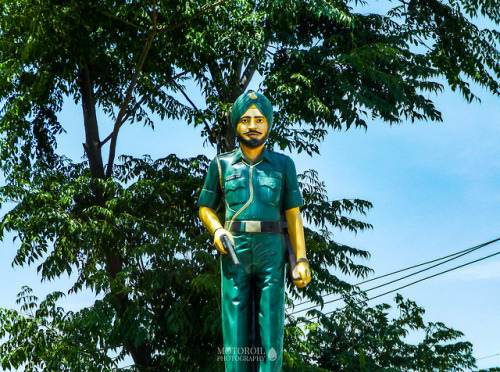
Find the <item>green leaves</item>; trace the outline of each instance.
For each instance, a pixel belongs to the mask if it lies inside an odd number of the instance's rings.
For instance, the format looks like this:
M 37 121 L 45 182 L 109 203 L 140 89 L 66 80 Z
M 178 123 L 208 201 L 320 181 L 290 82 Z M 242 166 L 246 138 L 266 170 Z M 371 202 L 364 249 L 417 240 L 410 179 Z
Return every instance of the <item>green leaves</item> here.
M 55 304 L 64 294 L 57 292 L 48 295 L 45 300 L 39 302 L 29 287 L 24 287 L 18 298 L 18 303 L 22 304 L 21 312 L 0 309 L 0 328 L 9 334 L 9 339 L 0 345 L 0 362 L 3 369 L 22 368 L 26 371 L 40 371 L 44 370 L 59 371 L 66 371 L 74 369 L 91 371 L 107 370 L 116 365 L 112 358 L 107 355 L 107 341 L 98 327 L 93 327 L 89 333 L 89 323 L 82 324 L 80 314 L 67 313 Z M 93 318 L 94 322 L 99 322 L 103 317 L 96 310 Z
M 104 298 L 75 314 L 64 315 L 63 310 L 37 311 L 30 321 L 33 327 L 56 322 L 56 337 L 84 337 L 88 333 L 93 333 L 88 340 L 96 343 L 68 349 L 67 361 L 63 362 L 55 356 L 57 350 L 42 354 L 36 350 L 41 360 L 24 357 L 41 368 L 46 363 L 61 363 L 62 369 L 81 365 L 74 362 L 78 357 L 80 347 L 110 350 L 134 350 L 146 345 L 157 354 L 154 361 L 158 366 L 169 362 L 171 353 L 183 345 L 190 345 L 193 336 L 199 340 L 199 349 L 191 348 L 193 353 L 167 365 L 173 366 L 192 359 L 191 363 L 201 363 L 201 355 L 214 351 L 220 336 L 219 302 L 220 285 L 219 265 L 214 255 L 206 252 L 209 237 L 198 218 L 196 201 L 209 160 L 201 156 L 189 159 L 180 159 L 173 155 L 157 161 L 124 157 L 116 169 L 117 178 L 105 181 L 91 178 L 86 165 L 60 161 L 59 165 L 27 184 L 18 205 L 3 218 L 2 225 L 3 229 L 16 231 L 22 243 L 15 258 L 16 265 L 27 265 L 41 261 L 38 267 L 42 278 L 50 280 L 65 273 L 75 273 L 76 280 L 70 292 L 77 292 L 86 286 Z M 17 355 L 23 343 L 28 342 L 35 336 L 29 332 L 15 335 L 17 344 L 4 345 Z M 121 255 L 122 269 L 113 273 L 107 265 L 112 255 Z M 51 334 L 37 332 L 39 342 L 53 342 Z M 0 190 L 7 197 L 13 194 L 13 187 L 5 187 Z M 97 194 L 106 200 L 101 206 L 93 203 Z M 29 298 L 29 308 L 36 308 L 35 299 Z M 5 359 L 6 365 L 15 366 L 15 359 Z M 93 365 L 86 356 L 81 362 L 88 366 Z M 112 368 L 111 359 L 106 359 L 107 368 Z M 77 346 L 85 342 L 79 339 Z M 55 297 L 49 302 L 55 304 Z
M 371 203 L 367 201 L 357 199 L 349 200 L 348 199 L 329 201 L 328 199 L 324 182 L 319 181 L 317 172 L 313 170 L 309 170 L 298 176 L 301 187 L 305 205 L 302 211 L 305 220 L 309 223 L 313 223 L 319 228 L 325 231 L 332 227 L 338 229 L 347 229 L 355 233 L 372 228 L 372 225 L 355 219 L 342 214 L 343 211 L 348 214 L 357 213 L 365 217 L 367 211 L 372 207 Z
M 61 348 L 68 342 L 65 337 L 84 337 L 89 331 L 96 348 L 121 351 L 124 344 L 130 350 L 145 345 L 156 353 L 154 363 L 175 369 L 188 361 L 206 366 L 206 355 L 214 355 L 221 339 L 220 314 L 220 268 L 216 256 L 206 251 L 211 245 L 211 238 L 199 221 L 196 202 L 209 162 L 204 156 L 184 160 L 171 155 L 162 159 L 122 157 L 116 168 L 116 178 L 107 180 L 92 179 L 85 164 L 76 164 L 59 159 L 56 167 L 43 173 L 22 188 L 7 186 L 0 190 L 4 198 L 23 193 L 16 207 L 5 215 L 2 222 L 3 229 L 17 232 L 22 243 L 15 258 L 16 265 L 29 265 L 40 261 L 38 269 L 43 279 L 50 280 L 66 273 L 76 278 L 71 293 L 88 287 L 103 297 L 92 306 L 75 313 L 66 314 L 55 305 L 58 296 L 46 299 L 52 308 L 32 313 L 32 327 L 50 323 L 55 333 L 37 333 L 41 343 L 52 337 L 62 338 Z M 329 273 L 329 267 L 339 268 L 344 274 L 365 275 L 369 269 L 353 262 L 355 257 L 366 257 L 369 253 L 337 244 L 324 236 L 309 230 L 307 234 L 310 257 L 315 273 L 315 283 L 301 292 L 307 298 L 320 301 L 320 292 L 351 288 L 349 284 L 341 281 Z M 313 171 L 308 173 L 312 176 L 301 183 L 310 208 L 305 211 L 309 217 L 323 212 L 324 189 Z M 338 214 L 358 210 L 363 212 L 367 202 L 345 201 L 332 210 L 329 202 L 328 221 L 335 221 L 336 227 L 349 226 Z M 23 332 L 15 337 L 18 343 L 8 346 L 13 353 L 34 336 Z M 107 266 L 110 255 L 121 255 L 122 269 L 114 273 Z M 81 346 L 68 349 L 68 367 L 77 357 Z M 23 294 L 26 308 L 37 309 L 36 299 Z M 39 358 L 55 364 L 55 351 Z M 170 358 L 180 347 L 183 351 L 181 359 Z M 296 297 L 300 294 L 295 287 L 289 287 L 291 296 Z M 103 204 L 94 204 L 96 196 L 106 199 Z M 198 339 L 199 347 L 192 346 L 192 338 Z M 6 359 L 6 363 L 14 363 L 13 359 Z
M 384 304 L 368 307 L 362 296 L 357 299 L 344 294 L 345 307 L 335 310 L 328 316 L 321 314 L 318 310 L 318 323 L 309 325 L 303 346 L 297 348 L 304 361 L 329 370 L 342 371 L 409 371 L 413 370 L 430 371 L 465 371 L 475 367 L 475 361 L 472 355 L 472 346 L 469 342 L 459 341 L 463 334 L 440 323 L 426 323 L 423 318 L 424 310 L 413 301 L 405 300 L 398 294 L 395 299 L 399 316 L 393 319 L 389 318 L 390 305 Z M 412 331 L 422 334 L 422 341 L 417 344 L 407 343 L 406 336 Z
M 478 97 L 469 89 L 469 82 L 472 81 L 495 94 L 499 94 L 498 75 L 500 71 L 498 46 L 499 40 L 497 31 L 480 28 L 464 14 L 475 17 L 479 10 L 485 16 L 498 25 L 499 23 L 498 11 L 493 12 L 490 4 L 482 2 L 458 1 L 443 2 L 437 1 L 413 1 L 404 6 L 396 7 L 389 15 L 407 20 L 400 29 L 401 35 L 418 46 L 424 46 L 428 51 L 420 54 L 437 73 L 445 78 L 452 89 L 460 91 L 469 102 Z
M 203 125 L 202 135 L 221 152 L 234 148 L 234 134 L 227 117 L 232 104 L 258 74 L 261 90 L 273 101 L 277 112 L 269 145 L 312 155 L 319 152 L 319 144 L 330 130 L 369 126 L 374 117 L 393 125 L 405 119 L 441 121 L 441 115 L 431 98 L 443 90 L 443 80 L 470 101 L 477 97 L 468 84 L 473 81 L 495 94 L 499 94 L 499 31 L 480 28 L 473 19 L 480 14 L 498 26 L 500 19 L 496 2 L 467 0 L 414 0 L 393 3 L 394 8 L 386 14 L 365 13 L 362 2 L 320 0 L 228 1 L 212 8 L 199 1 L 94 1 L 70 0 L 4 1 L 0 5 L 0 164 L 6 183 L 0 189 L 0 200 L 15 205 L 1 218 L 0 237 L 8 230 L 17 234 L 19 245 L 14 264 L 36 265 L 44 281 L 68 274 L 74 281 L 70 293 L 89 288 L 102 298 L 78 313 L 67 313 L 55 305 L 61 294 L 54 294 L 39 302 L 26 288 L 22 294 L 22 312 L 0 310 L 0 336 L 12 335 L 0 348 L 3 369 L 24 365 L 29 370 L 111 370 L 127 355 L 131 355 L 137 365 L 172 370 L 217 370 L 216 347 L 221 344 L 219 308 L 219 264 L 209 235 L 199 221 L 196 202 L 209 161 L 202 156 L 182 160 L 173 155 L 161 159 L 122 157 L 114 167 L 114 141 L 123 123 L 140 123 L 155 129 L 154 113 L 161 119 L 180 119 L 195 126 Z M 451 368 L 452 363 L 463 367 L 470 361 L 468 344 L 441 345 L 441 341 L 454 339 L 461 335 L 439 323 L 424 325 L 418 306 L 398 300 L 402 316 L 392 325 L 386 316 L 386 305 L 371 309 L 352 302 L 342 316 L 322 317 L 322 321 L 304 333 L 293 327 L 286 330 L 290 345 L 299 345 L 286 356 L 289 367 L 304 370 L 303 360 L 322 366 L 310 370 L 325 368 L 392 369 L 405 365 L 391 359 L 393 348 L 406 350 L 417 359 L 431 360 L 433 364 L 414 368 Z M 372 227 L 362 220 L 372 204 L 358 199 L 330 200 L 315 171 L 301 175 L 305 219 L 314 229 L 305 230 L 314 281 L 300 292 L 288 282 L 289 301 L 302 297 L 322 306 L 322 293 L 350 292 L 354 287 L 330 271 L 364 278 L 370 270 L 356 261 L 368 258 L 370 253 L 335 242 L 332 233 L 341 228 L 356 233 Z M 64 101 L 70 99 L 82 105 L 87 161 L 78 164 L 57 153 L 57 137 L 70 123 L 61 123 L 58 117 Z M 428 336 L 419 349 L 407 349 L 399 338 L 409 329 L 425 330 Z M 95 113 L 99 110 L 116 123 L 112 131 L 104 133 Z M 107 169 L 102 161 L 108 143 L 112 143 Z M 348 341 L 343 326 L 357 330 Z M 339 338 L 339 348 L 329 341 L 332 334 Z M 204 100 L 204 105 L 193 99 L 193 92 Z

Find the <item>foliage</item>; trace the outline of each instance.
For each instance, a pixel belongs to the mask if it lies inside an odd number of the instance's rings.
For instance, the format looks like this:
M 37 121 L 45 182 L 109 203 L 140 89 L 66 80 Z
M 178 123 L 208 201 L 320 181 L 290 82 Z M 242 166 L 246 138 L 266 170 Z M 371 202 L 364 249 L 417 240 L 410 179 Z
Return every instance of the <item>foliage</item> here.
M 26 288 L 21 294 L 22 311 L 4 310 L 0 311 L 0 336 L 11 336 L 1 347 L 0 360 L 4 368 L 79 370 L 112 369 L 127 355 L 132 357 L 135 369 L 198 370 L 219 368 L 214 357 L 221 338 L 219 310 L 219 266 L 208 236 L 198 220 L 196 201 L 209 160 L 201 156 L 181 160 L 173 155 L 163 159 L 121 157 L 117 164 L 116 143 L 123 123 L 141 123 L 154 128 L 153 114 L 163 119 L 179 119 L 202 128 L 202 135 L 221 152 L 234 148 L 234 133 L 226 115 L 235 98 L 245 91 L 256 74 L 260 75 L 262 91 L 273 100 L 277 109 L 275 130 L 269 144 L 299 152 L 318 153 L 318 144 L 330 129 L 366 127 L 371 117 L 379 117 L 390 124 L 410 120 L 441 120 L 441 115 L 428 95 L 442 91 L 441 78 L 471 101 L 475 97 L 467 82 L 475 82 L 498 95 L 499 32 L 478 28 L 472 20 L 477 13 L 498 25 L 497 7 L 474 0 L 413 0 L 396 3 L 388 14 L 363 13 L 363 3 L 331 0 L 295 1 L 223 0 L 210 4 L 196 0 L 109 1 L 105 0 L 4 0 L 0 5 L 0 165 L 6 182 L 0 189 L 0 201 L 16 203 L 2 218 L 0 232 L 14 231 L 20 244 L 14 263 L 21 266 L 36 265 L 43 281 L 69 273 L 74 280 L 70 294 L 89 288 L 99 296 L 93 305 L 71 314 L 55 305 L 62 294 L 54 293 L 39 303 Z M 359 199 L 330 201 L 314 170 L 302 175 L 301 185 L 306 203 L 303 214 L 313 227 L 305 232 L 314 276 L 312 284 L 300 291 L 288 284 L 289 303 L 300 296 L 322 305 L 321 292 L 349 292 L 353 286 L 330 273 L 333 268 L 354 276 L 365 276 L 370 270 L 354 260 L 368 258 L 367 252 L 335 242 L 332 233 L 339 228 L 356 232 L 372 227 L 358 220 L 372 205 Z M 77 163 L 57 152 L 57 139 L 71 123 L 61 123 L 58 117 L 65 99 L 82 105 L 86 161 Z M 198 87 L 204 103 L 200 108 L 188 94 L 187 86 Z M 110 129 L 98 121 L 98 110 L 114 122 Z M 297 329 L 288 332 L 301 346 L 304 340 Z M 318 341 L 326 334 L 310 332 Z M 323 332 L 334 331 L 323 321 Z
M 479 15 L 498 25 L 500 18 L 496 9 L 491 2 L 461 0 L 424 0 L 396 1 L 393 8 L 385 14 L 365 12 L 363 7 L 371 2 L 321 0 L 315 1 L 240 1 L 228 2 L 217 8 L 217 17 L 201 17 L 196 26 L 196 39 L 188 39 L 187 48 L 194 58 L 183 61 L 183 67 L 191 72 L 201 86 L 207 105 L 204 116 L 208 122 L 219 115 L 219 122 L 208 128 L 207 135 L 218 136 L 218 144 L 230 135 L 221 111 L 248 87 L 249 78 L 258 72 L 262 77 L 261 89 L 272 101 L 277 109 L 275 121 L 281 124 L 275 127 L 270 139 L 282 149 L 305 151 L 310 154 L 319 152 L 317 143 L 322 140 L 329 129 L 348 129 L 353 126 L 366 128 L 371 118 L 379 118 L 389 123 L 401 123 L 404 119 L 441 121 L 441 114 L 430 97 L 444 90 L 443 81 L 470 101 L 478 97 L 468 88 L 471 81 L 498 95 L 500 91 L 498 81 L 500 70 L 498 45 L 500 38 L 498 31 L 480 28 L 473 17 Z M 214 46 L 207 50 L 204 45 Z
M 207 235 L 197 217 L 196 198 L 209 162 L 203 157 L 181 160 L 172 155 L 161 160 L 123 158 L 114 180 L 100 181 L 91 178 L 87 167 L 67 163 L 55 168 L 28 191 L 19 203 L 3 220 L 4 229 L 17 231 L 22 244 L 14 261 L 21 266 L 49 252 L 48 256 L 38 268 L 43 278 L 50 279 L 77 269 L 77 279 L 70 292 L 76 292 L 86 286 L 104 297 L 91 307 L 64 318 L 68 325 L 91 337 L 99 348 L 105 351 L 125 349 L 144 344 L 156 353 L 153 364 L 180 368 L 185 361 L 207 363 L 199 357 L 207 353 L 215 355 L 215 346 L 220 337 L 218 265 L 215 255 L 206 252 Z M 123 268 L 114 278 L 110 273 L 104 259 L 109 249 L 120 250 Z M 88 338 L 75 339 L 68 333 L 74 358 L 85 360 Z M 92 204 L 92 191 L 99 187 L 108 200 L 103 208 Z M 24 333 L 16 335 L 19 341 L 29 342 L 35 334 Z M 67 358 L 65 363 L 60 362 L 61 368 L 73 369 L 72 359 Z M 19 344 L 4 345 L 11 354 Z M 178 353 L 179 345 L 190 345 L 183 353 Z M 123 182 L 134 179 L 128 187 L 124 187 Z M 50 221 L 50 229 L 43 222 Z M 48 360 L 52 361 L 53 355 L 47 355 Z M 30 361 L 28 353 L 24 362 Z M 54 190 L 54 184 L 62 185 Z
M 74 359 L 89 366 L 98 365 L 86 353 L 90 349 L 119 352 L 116 360 L 106 359 L 110 368 L 124 357 L 127 343 L 134 345 L 145 344 L 154 356 L 151 364 L 173 370 L 182 370 L 187 363 L 194 368 L 209 369 L 221 343 L 219 267 L 215 253 L 205 251 L 209 244 L 209 235 L 202 226 L 197 216 L 196 196 L 201 188 L 209 160 L 202 156 L 184 160 L 172 155 L 158 160 L 123 157 L 113 180 L 101 181 L 91 178 L 87 167 L 64 162 L 55 167 L 26 192 L 16 206 L 3 220 L 3 229 L 17 231 L 21 244 L 14 261 L 21 266 L 50 253 L 38 267 L 43 278 L 50 279 L 77 270 L 77 279 L 70 292 L 78 292 L 85 286 L 104 298 L 74 314 L 57 308 L 57 315 L 45 320 L 44 312 L 33 315 L 34 326 L 19 334 L 11 333 L 12 341 L 3 345 L 2 362 L 14 366 L 31 361 L 40 367 L 46 364 L 57 365 L 63 370 L 75 368 Z M 353 262 L 351 256 L 367 256 L 367 252 L 344 246 L 340 247 L 316 234 L 310 240 L 311 259 L 342 268 L 344 272 L 365 275 L 368 269 Z M 339 281 L 324 268 L 318 267 L 313 285 L 304 292 L 315 299 L 321 291 L 334 287 L 351 288 L 348 283 Z M 109 274 L 104 258 L 109 248 L 121 250 L 123 268 L 115 278 Z M 38 342 L 52 343 L 54 349 L 32 360 L 30 354 L 22 353 L 23 347 Z M 0 324 L 1 328 L 28 321 L 16 312 L 7 312 Z M 97 187 L 108 200 L 103 208 L 92 204 L 92 193 Z M 323 199 L 305 181 L 305 196 Z M 40 329 L 39 322 L 56 329 L 59 337 Z M 340 220 L 339 210 L 324 211 L 331 220 Z M 35 308 L 35 300 L 22 293 L 21 298 Z M 122 308 L 121 296 L 127 294 L 126 309 Z M 58 350 L 64 347 L 72 357 L 63 356 Z M 16 362 L 6 357 L 12 354 L 18 355 Z M 5 188 L 4 193 L 17 191 Z M 43 222 L 50 221 L 50 229 Z M 55 183 L 62 185 L 54 190 Z
M 67 371 L 69 366 L 75 370 L 86 370 L 103 371 L 115 365 L 105 350 L 100 347 L 102 343 L 106 344 L 106 334 L 102 331 L 106 328 L 96 327 L 89 332 L 89 324 L 78 319 L 84 312 L 80 316 L 72 313 L 65 313 L 63 309 L 56 305 L 57 300 L 65 295 L 60 292 L 52 293 L 39 304 L 29 288 L 25 287 L 18 297 L 18 303 L 22 304 L 20 313 L 14 310 L 0 309 L 0 317 L 2 326 L 1 335 L 10 334 L 9 339 L 0 346 L 2 368 L 7 369 L 24 367 L 24 371 Z M 104 317 L 93 318 L 94 324 L 102 321 Z M 79 328 L 83 322 L 86 327 Z M 75 349 L 81 349 L 76 354 Z
M 307 323 L 305 337 L 296 349 L 292 366 L 315 365 L 325 370 L 338 371 L 465 371 L 475 367 L 475 360 L 472 355 L 472 343 L 457 340 L 464 335 L 459 331 L 454 330 L 439 322 L 425 322 L 423 318 L 424 310 L 413 301 L 405 300 L 398 294 L 395 299 L 399 316 L 394 319 L 389 319 L 390 305 L 384 304 L 368 307 L 363 298 L 355 298 L 348 295 L 344 296 L 346 303 L 345 307 L 335 310 L 329 315 L 316 310 L 311 310 L 318 318 L 318 323 Z M 410 333 L 420 335 L 424 338 L 416 345 L 408 343 L 406 338 Z M 297 325 L 297 320 L 291 319 L 293 325 Z M 297 333 L 298 327 L 289 327 Z

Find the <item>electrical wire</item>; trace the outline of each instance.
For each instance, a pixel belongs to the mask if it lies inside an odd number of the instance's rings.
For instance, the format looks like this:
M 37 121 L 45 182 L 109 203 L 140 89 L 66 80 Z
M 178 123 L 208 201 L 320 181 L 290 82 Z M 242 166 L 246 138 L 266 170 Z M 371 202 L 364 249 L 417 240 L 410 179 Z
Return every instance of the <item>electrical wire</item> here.
M 377 298 L 381 297 L 399 290 L 413 285 L 431 278 L 433 278 L 458 269 L 478 262 L 492 257 L 500 254 L 500 251 L 492 254 L 475 260 L 469 262 L 455 267 L 435 274 L 429 276 L 418 280 L 408 284 L 386 292 L 370 298 L 365 301 L 370 301 Z M 340 309 L 336 309 L 329 312 L 324 313 L 325 316 L 334 313 Z M 297 324 L 306 323 L 304 321 L 297 323 Z M 346 307 L 344 307 L 339 310 L 342 310 Z
M 369 292 L 408 278 L 439 266 L 459 258 L 471 253 L 483 247 L 499 240 L 500 238 L 488 242 L 481 244 L 463 251 L 458 252 L 452 255 L 450 255 L 431 261 L 427 262 L 429 263 L 434 262 L 453 256 L 453 257 L 441 262 L 423 269 L 393 280 L 374 287 L 367 289 L 362 292 Z M 316 308 L 319 305 L 315 305 L 310 307 L 294 311 L 289 315 L 291 315 L 306 311 Z M 341 300 L 341 297 L 335 299 L 324 302 L 323 305 L 335 302 Z M 403 269 L 395 272 L 396 273 L 408 270 L 407 269 Z M 424 264 L 420 264 L 412 267 L 413 268 L 418 267 Z M 393 273 L 380 276 L 385 277 L 391 275 Z M 372 279 L 368 281 L 375 280 Z
M 499 356 L 500 354 L 500 353 L 495 354 L 484 357 L 478 358 L 476 358 L 476 361 L 482 360 L 490 358 L 497 356 Z
M 390 284 L 433 268 L 461 257 L 465 255 L 473 252 L 486 246 L 496 242 L 500 240 L 500 238 L 498 238 L 478 245 L 473 247 L 462 250 L 446 256 L 435 259 L 422 263 L 405 268 L 370 279 L 357 283 L 353 286 L 358 286 L 380 279 L 400 273 L 409 270 L 436 262 L 444 260 L 448 258 L 454 257 L 450 259 L 439 264 L 437 264 L 427 268 L 401 278 L 379 286 L 366 290 L 365 292 L 382 287 L 386 285 Z M 295 306 L 300 306 L 312 302 L 312 300 L 308 300 L 300 303 Z M 335 302 L 341 299 L 336 299 L 323 303 L 325 304 Z M 331 295 L 336 293 L 330 293 L 322 296 L 324 298 Z M 293 313 L 301 312 L 307 309 L 299 310 Z

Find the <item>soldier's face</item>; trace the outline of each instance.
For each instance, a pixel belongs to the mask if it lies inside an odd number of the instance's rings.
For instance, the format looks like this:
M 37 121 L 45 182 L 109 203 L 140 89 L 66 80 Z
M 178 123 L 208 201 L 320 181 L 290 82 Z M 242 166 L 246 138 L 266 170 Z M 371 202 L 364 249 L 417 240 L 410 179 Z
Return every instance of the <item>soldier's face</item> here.
M 241 117 L 237 126 L 237 136 L 239 143 L 247 146 L 253 148 L 259 147 L 265 143 L 268 137 L 268 121 L 256 106 L 252 105 Z

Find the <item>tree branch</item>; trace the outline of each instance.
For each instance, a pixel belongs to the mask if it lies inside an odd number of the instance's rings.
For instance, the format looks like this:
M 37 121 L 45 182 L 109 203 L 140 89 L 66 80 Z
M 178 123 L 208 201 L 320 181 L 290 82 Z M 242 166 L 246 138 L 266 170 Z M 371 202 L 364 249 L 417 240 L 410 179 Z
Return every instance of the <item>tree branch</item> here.
M 166 83 L 164 84 L 160 84 L 155 88 L 148 94 L 142 97 L 140 101 L 136 103 L 132 109 L 128 110 L 127 109 L 127 113 L 124 116 L 121 121 L 122 123 L 121 125 L 126 122 L 135 111 L 155 92 L 159 90 L 166 85 Z M 114 131 L 113 131 L 102 141 L 101 141 L 100 145 L 101 147 L 105 144 L 112 138 Z M 188 71 L 184 71 L 172 77 L 171 80 L 175 81 L 178 78 L 188 73 Z
M 138 29 L 145 32 L 148 30 L 144 28 L 137 25 L 133 23 L 123 19 L 119 17 L 109 13 L 101 11 L 97 11 L 100 13 L 110 18 L 112 18 L 128 25 Z
M 182 94 L 191 105 L 196 111 L 200 111 L 194 103 L 188 96 L 182 88 L 182 87 L 175 82 L 174 83 Z M 205 126 L 206 131 L 207 129 L 207 133 L 209 133 L 211 132 L 211 128 L 210 126 L 205 119 L 203 119 Z
M 152 45 L 152 43 L 157 33 L 157 20 L 158 10 L 156 6 L 156 0 L 153 0 L 153 10 L 151 14 L 152 22 L 152 28 L 136 67 L 135 72 L 127 89 L 124 101 L 121 106 L 117 117 L 111 137 L 111 141 L 107 166 L 106 167 L 106 178 L 111 177 L 115 156 L 118 131 L 123 123 L 123 119 L 128 105 L 131 99 L 133 91 L 136 85 L 144 64 Z
M 241 78 L 240 82 L 240 86 L 242 91 L 245 91 L 255 72 L 258 66 L 258 62 L 256 59 L 252 58 L 248 64 Z M 263 49 L 265 56 L 265 53 L 269 47 L 270 43 L 269 41 L 268 41 Z
M 246 68 L 243 74 L 239 83 L 239 87 L 240 87 L 242 91 L 245 91 L 255 72 L 257 67 L 257 62 L 253 59 L 251 59 Z
M 153 10 L 151 14 L 153 23 L 153 27 L 150 34 L 137 65 L 134 75 L 127 89 L 124 101 L 120 108 L 120 110 L 116 119 L 113 131 L 110 138 L 111 141 L 110 146 L 108 161 L 106 168 L 106 178 L 111 177 L 116 150 L 116 145 L 118 132 L 122 124 L 123 124 L 127 106 L 130 102 L 132 95 L 132 93 L 137 83 L 137 81 L 154 39 L 157 34 L 171 31 L 194 19 L 206 11 L 222 4 L 230 0 L 220 0 L 210 5 L 204 7 L 192 16 L 176 24 L 163 29 L 157 29 L 157 20 L 158 12 L 156 0 L 153 0 Z M 108 141 L 107 138 L 103 143 Z
M 220 97 L 224 97 L 227 95 L 226 94 L 222 88 L 223 85 L 224 87 L 224 80 L 221 72 L 216 63 L 213 63 L 213 61 L 208 61 L 207 64 L 208 65 L 208 69 L 212 77 L 212 79 L 215 84 L 214 84 Z
M 164 28 L 158 29 L 158 33 L 163 33 L 171 31 L 198 17 L 200 15 L 207 11 L 220 5 L 230 0 L 221 0 L 209 5 L 204 7 L 199 11 L 190 17 L 174 25 Z
M 239 62 L 233 61 L 231 65 L 231 72 L 232 72 L 230 80 L 231 80 L 231 86 L 239 86 L 241 75 L 242 67 L 242 62 Z
M 99 134 L 99 130 L 95 108 L 95 101 L 93 93 L 93 82 L 92 71 L 94 68 L 90 62 L 80 68 L 79 75 L 81 102 L 83 112 L 85 135 L 85 143 L 83 143 L 84 149 L 88 159 L 92 177 L 97 178 L 104 178 L 104 172 L 103 161 L 101 153 Z

